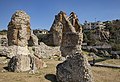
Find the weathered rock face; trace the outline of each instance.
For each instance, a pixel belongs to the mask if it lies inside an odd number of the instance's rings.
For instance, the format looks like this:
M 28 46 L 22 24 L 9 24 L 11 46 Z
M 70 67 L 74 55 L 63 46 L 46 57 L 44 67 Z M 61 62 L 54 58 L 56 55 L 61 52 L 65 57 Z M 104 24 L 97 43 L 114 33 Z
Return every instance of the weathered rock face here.
M 82 28 L 78 22 L 78 20 L 75 14 L 75 17 L 73 13 L 72 12 L 73 16 L 72 14 L 68 19 L 66 15 L 66 14 L 63 13 L 62 16 L 63 14 L 63 18 L 61 22 L 63 23 L 63 30 L 62 33 L 63 31 L 62 36 L 61 48 L 60 46 L 62 56 L 66 57 L 67 55 L 74 54 L 76 52 L 81 52 L 81 47 L 83 39 Z
M 20 72 L 27 71 L 31 69 L 30 66 L 30 59 L 29 55 L 16 55 L 18 56 L 13 56 L 9 63 L 8 64 L 8 71 L 16 72 Z
M 55 19 L 50 30 L 50 32 L 53 36 L 52 40 L 53 38 L 53 45 L 59 45 L 60 46 L 62 38 L 62 32 L 67 31 L 68 32 L 73 31 L 71 32 L 76 32 L 76 31 L 81 33 L 82 29 L 82 28 L 79 23 L 78 19 L 75 13 L 73 11 L 70 15 L 70 16 L 67 17 L 65 12 L 60 11 L 60 13 L 57 13 L 59 14 L 55 16 Z M 63 28 L 63 27 L 67 27 L 68 28 Z
M 14 52 L 14 56 L 12 56 L 12 58 L 11 58 L 9 64 L 8 62 L 8 67 L 9 71 L 13 71 L 14 73 L 14 71 L 18 72 L 20 72 L 27 71 L 31 69 L 30 66 L 31 65 L 30 60 L 30 53 L 27 46 L 26 47 L 16 46 L 15 53 L 12 49 L 12 52 Z M 11 54 L 10 56 L 11 57 Z M 14 70 L 13 69 L 14 67 Z
M 10 46 L 14 45 L 21 46 L 27 46 L 28 45 L 28 41 L 30 37 L 30 29 L 31 31 L 30 26 L 30 19 L 29 15 L 28 15 L 23 11 L 18 11 L 14 13 L 12 17 L 10 23 L 9 21 L 8 30 L 7 36 L 8 38 L 8 45 Z
M 23 11 L 18 11 L 14 13 L 8 26 L 8 36 L 7 34 L 8 40 L 8 44 L 10 48 L 11 46 L 10 50 L 9 48 L 7 49 L 11 52 L 7 52 L 12 54 L 8 54 L 10 55 L 9 58 L 11 58 L 10 62 L 8 64 L 8 70 L 11 71 L 15 71 L 19 72 L 33 70 L 37 67 L 40 68 L 42 68 L 44 64 L 43 64 L 44 62 L 40 59 L 36 57 L 35 56 L 33 53 L 32 55 L 28 49 L 28 42 L 29 44 L 29 45 L 33 46 L 38 45 L 38 40 L 32 33 L 31 35 L 30 22 L 30 17 Z M 7 56 L 9 55 L 7 54 L 6 54 Z
M 72 57 L 68 57 L 67 60 L 66 60 L 62 63 L 58 64 L 56 68 L 57 68 L 57 74 L 56 72 L 57 80 L 59 82 L 93 82 L 92 75 L 90 70 L 90 66 L 85 56 L 82 54 L 76 53 L 78 54 L 74 54 Z
M 11 46 L 16 46 L 12 48 L 16 48 L 17 49 L 12 50 L 14 49 L 11 49 L 11 52 L 15 53 L 12 56 L 10 55 L 11 60 L 10 61 L 8 64 L 8 67 L 9 71 L 26 71 L 30 70 L 30 59 L 29 57 L 30 53 L 28 49 L 28 41 L 30 37 L 30 30 L 31 32 L 30 25 L 30 19 L 29 15 L 28 15 L 23 11 L 18 11 L 14 13 L 12 17 L 10 23 L 9 21 L 8 30 L 7 36 L 8 38 L 8 45 Z
M 50 32 L 53 36 L 52 40 L 53 38 L 53 45 L 55 45 L 59 46 L 61 42 L 62 36 L 62 31 L 63 25 L 60 21 L 62 20 L 62 14 L 61 16 L 62 12 L 59 12 L 61 13 L 57 13 L 59 14 L 55 16 L 55 19 L 50 30 Z
M 78 33 L 63 33 L 63 36 L 61 46 L 60 48 L 62 56 L 65 57 L 77 52 L 81 52 L 81 45 L 80 45 L 82 41 L 81 42 L 81 37 L 82 35 Z
M 62 36 L 62 40 L 60 48 L 61 52 L 61 54 L 62 56 L 68 58 L 62 63 L 57 65 L 57 69 L 56 76 L 58 82 L 93 82 L 92 74 L 91 73 L 90 66 L 84 54 L 82 54 L 81 46 L 82 44 L 83 39 L 82 28 L 78 22 L 77 16 L 72 12 L 69 18 L 68 16 L 67 18 L 66 14 L 63 13 L 62 15 L 62 19 L 61 21 L 63 25 Z

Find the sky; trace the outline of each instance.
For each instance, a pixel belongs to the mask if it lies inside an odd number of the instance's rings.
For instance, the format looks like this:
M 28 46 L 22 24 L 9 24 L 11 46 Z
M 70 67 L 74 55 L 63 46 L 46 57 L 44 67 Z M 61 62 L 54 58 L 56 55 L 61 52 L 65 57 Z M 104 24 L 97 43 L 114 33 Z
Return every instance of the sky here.
M 67 13 L 68 16 L 72 11 L 76 13 L 78 17 L 81 24 L 83 24 L 86 19 L 89 22 L 94 22 L 96 18 L 96 21 L 104 21 L 111 20 L 120 19 L 120 0 L 0 0 L 0 30 L 3 29 L 7 29 L 7 26 L 11 19 L 12 14 L 13 14 L 18 10 L 24 10 L 31 18 L 30 22 L 31 24 L 31 28 L 34 29 L 45 29 L 49 30 L 52 25 L 53 21 L 54 21 L 55 15 L 56 15 L 61 11 L 63 11 Z

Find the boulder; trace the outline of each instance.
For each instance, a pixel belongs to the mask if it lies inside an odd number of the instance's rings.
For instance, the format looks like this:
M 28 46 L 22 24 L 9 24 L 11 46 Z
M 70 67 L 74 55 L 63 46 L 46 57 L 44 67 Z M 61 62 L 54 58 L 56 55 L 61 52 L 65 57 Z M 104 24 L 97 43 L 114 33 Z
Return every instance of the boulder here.
M 27 71 L 31 69 L 30 66 L 30 57 L 27 55 L 16 55 L 18 56 L 13 56 L 9 62 L 8 65 L 8 71 L 15 72 L 20 72 Z
M 72 57 L 68 57 L 64 62 L 57 65 L 56 70 L 57 68 L 56 77 L 58 82 L 93 82 L 93 78 L 91 73 L 90 66 L 85 56 L 85 55 L 78 53 L 74 54 Z

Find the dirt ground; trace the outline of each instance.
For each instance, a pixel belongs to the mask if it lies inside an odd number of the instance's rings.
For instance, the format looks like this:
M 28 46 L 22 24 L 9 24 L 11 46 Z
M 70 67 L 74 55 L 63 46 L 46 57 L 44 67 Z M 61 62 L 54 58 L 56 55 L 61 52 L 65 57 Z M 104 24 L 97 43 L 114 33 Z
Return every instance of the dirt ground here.
M 46 59 L 48 60 L 43 60 L 47 63 L 48 67 L 47 68 L 41 69 L 40 68 L 39 73 L 34 74 L 30 74 L 27 72 L 21 73 L 5 72 L 1 72 L 1 71 L 5 65 L 0 64 L 0 82 L 56 82 L 56 77 L 55 79 L 56 75 L 55 77 L 56 65 L 61 62 L 53 59 Z M 92 67 L 92 70 L 95 82 L 120 82 L 120 69 L 100 67 Z M 117 63 L 119 61 L 118 59 Z

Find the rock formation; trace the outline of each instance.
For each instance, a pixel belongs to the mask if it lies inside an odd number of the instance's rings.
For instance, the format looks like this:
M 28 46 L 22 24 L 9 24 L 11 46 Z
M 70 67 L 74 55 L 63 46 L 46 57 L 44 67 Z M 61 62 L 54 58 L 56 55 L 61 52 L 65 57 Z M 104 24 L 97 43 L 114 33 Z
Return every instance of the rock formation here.
M 62 31 L 63 25 L 60 21 L 62 20 L 62 12 L 61 12 L 59 13 L 57 14 L 59 15 L 55 15 L 55 19 L 50 30 L 51 35 L 52 33 L 53 39 L 52 37 L 53 41 L 53 45 L 55 45 L 59 46 L 61 42 L 62 36 Z
M 81 46 L 83 39 L 82 27 L 80 26 L 77 16 L 76 17 L 75 13 L 72 12 L 69 18 L 68 16 L 67 18 L 66 14 L 63 13 L 62 15 L 63 15 L 62 19 L 63 18 L 61 22 L 62 22 L 63 26 L 62 37 L 61 48 L 60 46 L 62 56 L 66 57 L 67 55 L 74 54 L 76 52 L 81 52 Z
M 73 12 L 70 14 L 71 15 L 67 17 L 65 12 L 61 11 L 59 12 L 61 13 L 57 13 L 59 14 L 55 16 L 55 19 L 50 30 L 50 34 L 51 33 L 53 37 L 52 40 L 53 38 L 52 42 L 53 40 L 53 45 L 55 45 L 60 46 L 62 38 L 62 30 L 68 30 L 72 29 L 71 30 L 75 32 L 75 30 L 78 32 L 82 31 L 82 29 L 78 21 L 77 15 Z M 68 26 L 71 28 L 69 29 L 68 27 L 67 29 L 65 28 L 63 29 L 63 27 L 67 26 L 64 24 L 65 22 L 69 23 Z M 63 13 L 65 17 L 66 15 L 65 20 L 65 21 L 63 19 Z M 63 23 L 60 21 L 64 21 L 64 23 Z M 73 28 L 70 27 L 75 27 Z
M 10 46 L 15 45 L 19 46 L 23 46 L 23 47 L 28 45 L 28 39 L 29 41 L 31 31 L 30 26 L 30 17 L 23 11 L 16 11 L 18 12 L 14 13 L 12 17 L 10 23 L 9 21 L 8 30 L 7 36 L 8 38 L 8 45 Z
M 31 39 L 31 36 L 33 41 L 30 41 L 34 43 L 33 45 L 37 45 L 37 41 L 36 44 L 33 37 L 33 35 L 31 35 L 30 23 L 30 19 L 29 15 L 28 15 L 23 11 L 18 11 L 14 13 L 8 26 L 8 36 L 7 34 L 8 39 L 8 43 L 9 47 L 13 47 L 15 49 L 11 49 L 11 52 L 15 53 L 11 55 L 13 56 L 10 56 L 11 59 L 9 63 L 8 64 L 8 70 L 11 71 L 15 71 L 19 72 L 31 70 L 34 70 L 35 66 L 39 67 L 40 69 L 40 67 L 36 65 L 39 65 L 35 63 L 43 63 L 41 62 L 42 60 L 34 56 L 34 53 L 32 56 L 29 50 L 28 49 L 28 41 L 32 40 Z M 42 64 L 41 65 L 42 67 Z
M 56 69 L 57 69 L 56 73 L 56 77 L 58 82 L 93 82 L 92 73 L 91 74 L 90 66 L 87 59 L 86 59 L 85 55 L 81 53 L 81 47 L 83 39 L 82 28 L 78 22 L 77 16 L 72 12 L 69 18 L 68 16 L 67 18 L 66 14 L 62 13 L 62 18 L 61 23 L 63 24 L 62 39 L 61 46 L 60 46 L 61 48 L 61 52 L 62 56 L 66 57 L 67 59 L 63 62 L 57 65 Z

